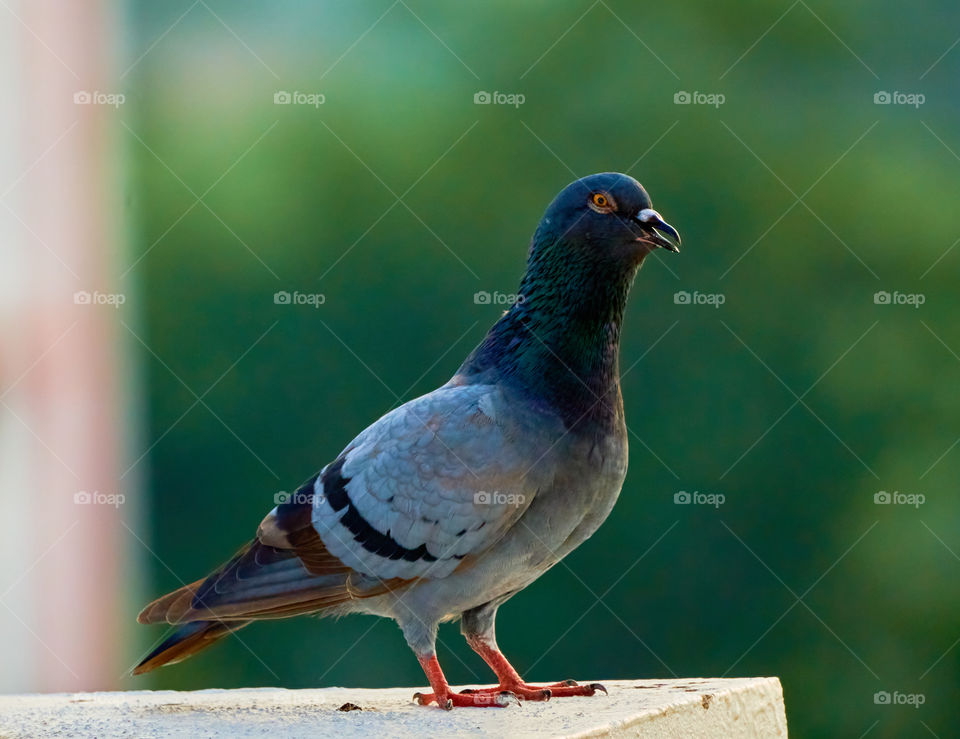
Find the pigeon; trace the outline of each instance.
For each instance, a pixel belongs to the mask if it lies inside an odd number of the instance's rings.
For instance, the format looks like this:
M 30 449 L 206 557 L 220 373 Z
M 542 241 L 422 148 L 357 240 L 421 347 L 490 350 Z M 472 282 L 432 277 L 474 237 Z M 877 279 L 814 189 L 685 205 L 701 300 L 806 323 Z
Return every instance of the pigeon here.
M 547 208 L 532 238 L 526 271 L 514 301 L 446 384 L 387 413 L 351 441 L 339 455 L 264 517 L 253 540 L 216 571 L 145 606 L 137 621 L 175 625 L 177 629 L 136 666 L 134 675 L 180 661 L 254 621 L 308 614 L 333 617 L 357 612 L 395 619 L 426 675 L 431 691 L 414 695 L 416 703 L 442 707 L 493 706 L 607 692 L 599 683 L 579 684 L 572 680 L 542 686 L 526 684 L 497 647 L 494 622 L 500 606 L 551 568 L 594 533 L 614 507 L 627 472 L 628 443 L 619 375 L 619 343 L 627 295 L 644 258 L 659 248 L 679 252 L 680 234 L 659 215 L 641 184 L 626 174 L 602 173 L 580 178 L 563 189 Z M 466 642 L 492 669 L 499 683 L 495 687 L 455 691 L 445 679 L 435 652 L 438 624 L 459 619 Z

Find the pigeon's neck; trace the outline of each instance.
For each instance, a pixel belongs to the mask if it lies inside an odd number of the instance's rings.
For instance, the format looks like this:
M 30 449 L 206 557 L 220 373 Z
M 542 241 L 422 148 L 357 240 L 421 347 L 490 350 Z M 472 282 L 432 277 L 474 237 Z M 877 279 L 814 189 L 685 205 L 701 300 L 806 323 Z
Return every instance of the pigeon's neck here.
M 518 388 L 538 401 L 547 403 L 562 416 L 568 428 L 588 426 L 612 427 L 622 424 L 623 408 L 619 382 L 619 347 L 623 315 L 629 290 L 639 265 L 624 269 L 622 265 L 577 265 L 542 263 L 532 260 L 520 287 L 519 299 L 492 328 L 482 343 L 468 358 L 458 374 L 463 380 L 486 381 L 487 374 Z

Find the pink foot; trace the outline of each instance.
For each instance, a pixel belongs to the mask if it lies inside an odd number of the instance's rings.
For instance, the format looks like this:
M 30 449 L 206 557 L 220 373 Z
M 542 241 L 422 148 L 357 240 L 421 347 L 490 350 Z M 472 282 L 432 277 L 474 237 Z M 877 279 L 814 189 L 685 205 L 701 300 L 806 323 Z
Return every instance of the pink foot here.
M 522 682 L 508 682 L 495 687 L 463 690 L 460 695 L 487 695 L 506 691 L 523 700 L 540 701 L 546 701 L 553 697 L 592 696 L 599 690 L 608 693 L 601 683 L 593 683 L 586 685 L 580 685 L 571 679 L 562 682 L 541 686 L 530 685 Z
M 510 691 L 495 688 L 482 692 L 451 692 L 438 697 L 436 693 L 415 693 L 413 698 L 420 705 L 425 706 L 436 702 L 443 710 L 450 710 L 454 707 L 503 707 L 513 704 L 519 704 L 519 697 Z

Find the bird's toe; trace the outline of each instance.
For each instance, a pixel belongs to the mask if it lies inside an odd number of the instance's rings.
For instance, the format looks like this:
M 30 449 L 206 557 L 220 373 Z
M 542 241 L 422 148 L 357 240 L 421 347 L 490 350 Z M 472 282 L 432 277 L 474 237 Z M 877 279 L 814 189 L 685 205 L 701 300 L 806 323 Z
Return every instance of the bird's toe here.
M 572 685 L 566 684 L 574 681 L 566 681 L 552 688 L 553 697 L 593 696 L 598 691 L 608 694 L 607 689 L 600 683 L 581 684 L 575 683 Z
M 435 702 L 442 710 L 450 710 L 455 707 L 505 707 L 511 705 L 519 705 L 524 698 L 518 695 L 511 690 L 497 689 L 466 689 L 456 693 L 450 693 L 440 698 L 434 693 L 415 693 L 412 700 L 423 707 Z

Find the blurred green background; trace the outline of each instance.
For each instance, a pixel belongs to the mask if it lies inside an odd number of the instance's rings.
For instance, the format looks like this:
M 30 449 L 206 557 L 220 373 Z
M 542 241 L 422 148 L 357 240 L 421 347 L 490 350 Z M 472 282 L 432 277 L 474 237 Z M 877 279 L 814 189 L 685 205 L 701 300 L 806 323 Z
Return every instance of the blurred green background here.
M 782 2 L 635 4 L 619 0 L 454 5 L 416 0 L 368 3 L 132 2 L 128 6 L 133 67 L 125 78 L 129 201 L 137 233 L 126 280 L 140 290 L 143 366 L 149 392 L 147 430 L 153 595 L 202 576 L 250 538 L 279 491 L 294 489 L 383 411 L 445 382 L 503 308 L 474 302 L 476 291 L 515 292 L 533 229 L 551 198 L 576 175 L 624 169 L 644 183 L 661 213 L 683 234 L 683 252 L 647 262 L 632 294 L 621 352 L 632 464 L 619 504 L 593 539 L 501 610 L 500 644 L 528 680 L 777 675 L 782 679 L 791 731 L 796 736 L 952 735 L 960 683 L 958 523 L 960 330 L 956 317 L 958 133 L 959 48 L 960 16 L 954 3 Z M 211 652 L 127 686 L 183 689 L 264 685 L 291 687 L 420 685 L 424 677 L 394 624 L 353 616 L 340 622 L 303 619 L 255 625 Z M 452 683 L 487 682 L 491 676 L 451 625 L 441 628 L 440 657 Z M 321 307 L 274 304 L 277 290 L 325 296 Z M 477 91 L 521 93 L 522 106 L 473 104 Z M 923 706 L 876 704 L 877 691 L 924 695 Z M 873 103 L 879 91 L 922 93 L 923 105 Z M 724 495 L 720 506 L 674 504 L 679 491 Z M 323 104 L 273 104 L 279 91 L 323 94 Z M 724 295 L 721 307 L 677 303 L 679 291 Z M 879 491 L 925 496 L 921 506 L 874 503 Z M 724 95 L 723 105 L 673 103 L 680 91 Z M 877 291 L 924 296 L 922 306 L 875 303 Z M 143 628 L 143 650 L 161 633 Z

